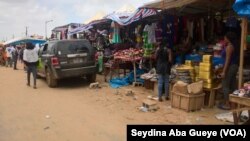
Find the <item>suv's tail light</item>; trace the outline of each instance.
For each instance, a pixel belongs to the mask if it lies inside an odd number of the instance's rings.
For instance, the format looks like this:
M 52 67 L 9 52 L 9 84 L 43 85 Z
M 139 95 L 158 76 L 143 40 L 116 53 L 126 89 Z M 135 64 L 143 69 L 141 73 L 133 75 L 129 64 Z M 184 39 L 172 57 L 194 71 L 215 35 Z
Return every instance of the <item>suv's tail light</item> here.
M 51 60 L 51 64 L 54 66 L 58 66 L 59 65 L 59 61 L 57 57 L 52 57 Z

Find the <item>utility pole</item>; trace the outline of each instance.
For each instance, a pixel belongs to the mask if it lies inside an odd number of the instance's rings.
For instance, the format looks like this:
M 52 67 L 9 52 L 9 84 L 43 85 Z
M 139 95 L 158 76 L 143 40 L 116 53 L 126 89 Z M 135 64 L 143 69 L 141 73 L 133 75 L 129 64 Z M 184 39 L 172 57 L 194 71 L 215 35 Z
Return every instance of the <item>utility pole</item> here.
M 47 25 L 48 23 L 54 21 L 52 20 L 47 20 L 49 21 L 45 21 L 45 40 L 47 40 Z
M 25 31 L 26 38 L 28 35 L 28 26 L 24 27 L 26 28 L 26 33 Z

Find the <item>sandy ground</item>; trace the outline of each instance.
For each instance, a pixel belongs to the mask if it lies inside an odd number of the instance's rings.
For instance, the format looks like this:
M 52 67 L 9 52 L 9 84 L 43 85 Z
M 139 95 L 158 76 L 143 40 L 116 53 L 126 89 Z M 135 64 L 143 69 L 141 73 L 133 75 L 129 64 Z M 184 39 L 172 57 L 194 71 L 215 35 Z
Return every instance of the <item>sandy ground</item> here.
M 135 92 L 137 99 L 125 95 L 126 88 L 122 88 L 117 90 L 110 88 L 108 84 L 102 82 L 102 76 L 98 76 L 99 83 L 100 81 L 103 87 L 99 89 L 89 89 L 88 83 L 83 79 L 71 79 L 60 82 L 58 88 L 49 88 L 44 79 L 39 79 L 37 83 L 38 89 L 35 90 L 31 87 L 26 87 L 26 75 L 22 69 L 15 71 L 10 68 L 0 67 L 0 141 L 80 141 L 84 140 L 91 141 L 126 141 L 126 128 L 127 124 L 229 124 L 216 119 L 214 115 L 223 111 L 216 109 L 204 109 L 200 111 L 188 113 L 184 111 L 172 108 L 169 101 L 160 103 L 156 102 L 160 109 L 155 112 L 142 112 L 137 109 L 141 106 L 143 100 L 153 92 L 142 87 L 127 87 Z

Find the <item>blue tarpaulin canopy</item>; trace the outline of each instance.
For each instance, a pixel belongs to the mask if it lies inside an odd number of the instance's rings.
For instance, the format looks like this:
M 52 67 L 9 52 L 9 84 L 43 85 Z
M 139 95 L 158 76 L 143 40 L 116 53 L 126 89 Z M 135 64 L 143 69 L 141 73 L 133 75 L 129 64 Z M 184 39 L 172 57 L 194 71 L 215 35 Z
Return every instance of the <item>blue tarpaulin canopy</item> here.
M 5 42 L 4 45 L 18 45 L 18 44 L 30 42 L 35 45 L 35 44 L 39 44 L 40 45 L 46 42 L 46 40 L 38 39 L 37 39 L 26 37 L 22 38 L 18 38 L 10 40 Z
M 248 17 L 250 20 L 250 0 L 236 0 L 233 6 L 234 11 L 240 16 L 244 17 Z

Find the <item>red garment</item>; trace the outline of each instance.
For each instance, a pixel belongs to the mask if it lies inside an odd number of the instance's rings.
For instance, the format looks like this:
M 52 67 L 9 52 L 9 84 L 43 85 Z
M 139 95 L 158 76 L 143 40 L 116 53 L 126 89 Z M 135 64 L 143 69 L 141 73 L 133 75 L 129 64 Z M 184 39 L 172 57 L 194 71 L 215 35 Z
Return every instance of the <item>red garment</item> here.
M 179 19 L 176 15 L 174 18 L 174 39 L 173 37 L 174 41 L 174 43 L 175 45 L 178 41 L 178 35 L 179 37 L 178 30 L 179 25 L 178 27 L 179 21 Z

